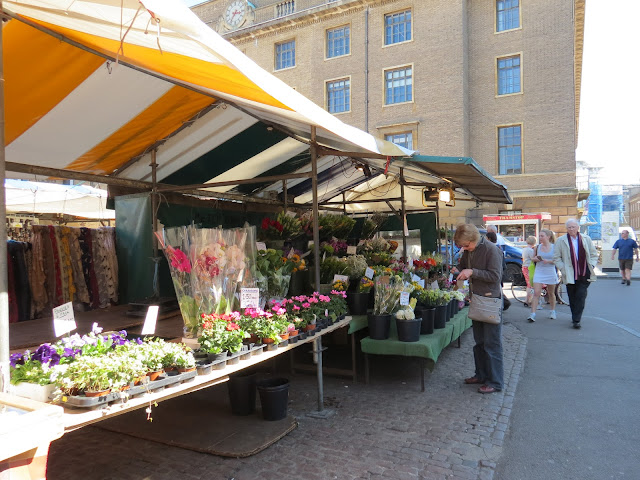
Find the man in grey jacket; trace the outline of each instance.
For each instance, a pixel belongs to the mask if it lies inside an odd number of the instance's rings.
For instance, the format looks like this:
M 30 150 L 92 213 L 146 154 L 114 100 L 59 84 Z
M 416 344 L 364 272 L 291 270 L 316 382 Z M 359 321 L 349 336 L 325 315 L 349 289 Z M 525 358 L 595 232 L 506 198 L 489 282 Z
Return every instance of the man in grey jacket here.
M 579 225 L 576 219 L 569 219 L 566 223 L 567 234 L 561 237 L 556 241 L 553 260 L 562 275 L 562 281 L 566 286 L 572 314 L 572 323 L 574 328 L 579 329 L 581 325 L 581 319 L 587 296 L 587 290 L 591 282 L 597 280 L 594 269 L 598 259 L 598 253 L 590 237 L 579 233 Z

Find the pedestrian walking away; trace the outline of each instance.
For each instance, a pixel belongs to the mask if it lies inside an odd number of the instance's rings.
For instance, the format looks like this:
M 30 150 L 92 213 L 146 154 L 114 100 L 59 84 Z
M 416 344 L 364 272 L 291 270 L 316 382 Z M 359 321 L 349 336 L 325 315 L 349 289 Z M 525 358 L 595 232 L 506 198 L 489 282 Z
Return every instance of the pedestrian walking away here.
M 581 325 L 581 320 L 585 305 L 587 294 L 587 290 L 591 282 L 595 281 L 596 277 L 594 269 L 598 259 L 598 253 L 590 237 L 579 233 L 579 225 L 576 219 L 568 219 L 565 225 L 568 233 L 557 240 L 554 252 L 553 259 L 562 276 L 562 281 L 566 285 L 572 317 L 573 328 L 579 329 Z
M 503 254 L 497 246 L 481 236 L 477 228 L 470 224 L 457 225 L 453 243 L 463 249 L 458 268 L 460 272 L 456 280 L 461 281 L 470 279 L 471 293 L 492 298 L 500 298 L 502 294 L 500 283 L 502 274 L 502 268 Z M 500 312 L 500 324 L 493 324 L 472 320 L 472 327 L 475 344 L 473 348 L 475 367 L 475 376 L 465 379 L 465 384 L 480 385 L 478 393 L 494 393 L 502 390 L 503 386 L 502 312 Z
M 618 251 L 618 255 L 619 267 L 622 277 L 621 283 L 629 286 L 631 282 L 631 273 L 633 266 L 633 258 L 635 253 L 636 261 L 640 261 L 639 248 L 637 242 L 629 237 L 629 231 L 625 229 L 621 234 L 621 238 L 614 243 L 611 259 L 614 260 L 616 251 Z
M 556 299 L 555 290 L 558 283 L 558 278 L 554 261 L 554 250 L 555 236 L 553 232 L 546 229 L 541 229 L 539 236 L 539 243 L 531 260 L 536 264 L 533 282 L 534 293 L 530 303 L 531 311 L 527 319 L 531 322 L 535 322 L 536 318 L 536 311 L 541 295 L 543 285 L 547 285 L 548 298 L 551 310 L 549 317 L 551 319 L 556 319 L 556 314 L 555 309 Z

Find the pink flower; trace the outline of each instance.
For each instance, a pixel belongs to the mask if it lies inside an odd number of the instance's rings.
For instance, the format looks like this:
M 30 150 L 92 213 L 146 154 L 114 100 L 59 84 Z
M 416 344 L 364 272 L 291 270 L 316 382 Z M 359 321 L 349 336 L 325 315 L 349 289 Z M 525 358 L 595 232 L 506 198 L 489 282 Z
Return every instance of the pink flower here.
M 306 302 L 302 304 L 302 307 L 305 308 L 310 308 L 311 306 L 312 305 L 308 302 Z
M 279 315 L 284 315 L 286 313 L 286 309 L 282 308 L 280 308 L 275 312 Z
M 294 305 L 293 308 L 294 311 L 299 311 L 300 309 L 300 307 L 296 305 Z

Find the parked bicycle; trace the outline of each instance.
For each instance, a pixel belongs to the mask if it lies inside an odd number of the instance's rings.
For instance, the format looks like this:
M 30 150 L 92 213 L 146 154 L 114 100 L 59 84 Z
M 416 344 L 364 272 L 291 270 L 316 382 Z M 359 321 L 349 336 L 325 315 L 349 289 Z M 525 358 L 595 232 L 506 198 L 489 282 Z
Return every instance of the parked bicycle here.
M 513 280 L 511 283 L 511 293 L 514 299 L 521 303 L 526 303 L 527 295 L 527 290 L 526 281 L 522 272 L 513 275 Z M 558 271 L 559 282 L 555 289 L 556 303 L 564 305 L 569 305 L 568 297 L 566 293 L 566 289 L 561 280 L 561 275 Z M 549 296 L 547 285 L 543 285 L 540 302 L 539 304 L 545 303 L 549 304 L 548 297 Z

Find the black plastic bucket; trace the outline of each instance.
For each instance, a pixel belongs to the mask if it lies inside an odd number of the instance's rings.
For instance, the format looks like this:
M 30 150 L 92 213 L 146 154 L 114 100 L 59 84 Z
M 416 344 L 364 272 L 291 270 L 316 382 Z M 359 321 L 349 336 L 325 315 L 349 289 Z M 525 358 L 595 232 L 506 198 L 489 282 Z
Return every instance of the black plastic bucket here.
M 421 325 L 420 334 L 424 335 L 425 334 L 433 334 L 434 328 L 435 308 L 423 308 L 422 313 L 422 320 Z
M 369 335 L 371 339 L 380 340 L 388 339 L 389 337 L 391 314 L 375 315 L 372 314 L 368 316 L 368 323 Z
M 398 336 L 398 340 L 404 342 L 418 342 L 420 338 L 420 334 L 422 319 L 420 318 L 406 320 L 396 319 L 397 332 Z
M 252 414 L 255 410 L 256 394 L 256 373 L 243 373 L 230 376 L 227 383 L 230 403 L 233 415 L 244 416 Z
M 365 293 L 355 292 L 347 292 L 347 303 L 349 308 L 349 312 L 353 315 L 366 315 L 367 313 L 369 297 L 370 296 L 369 292 Z
M 445 328 L 447 319 L 447 315 L 448 305 L 443 305 L 435 307 L 434 328 L 439 329 Z
M 289 381 L 285 378 L 273 378 L 261 380 L 257 382 L 257 388 L 260 398 L 262 409 L 262 413 L 264 420 L 271 421 L 276 421 L 286 418 L 287 414 L 287 410 L 289 387 Z

